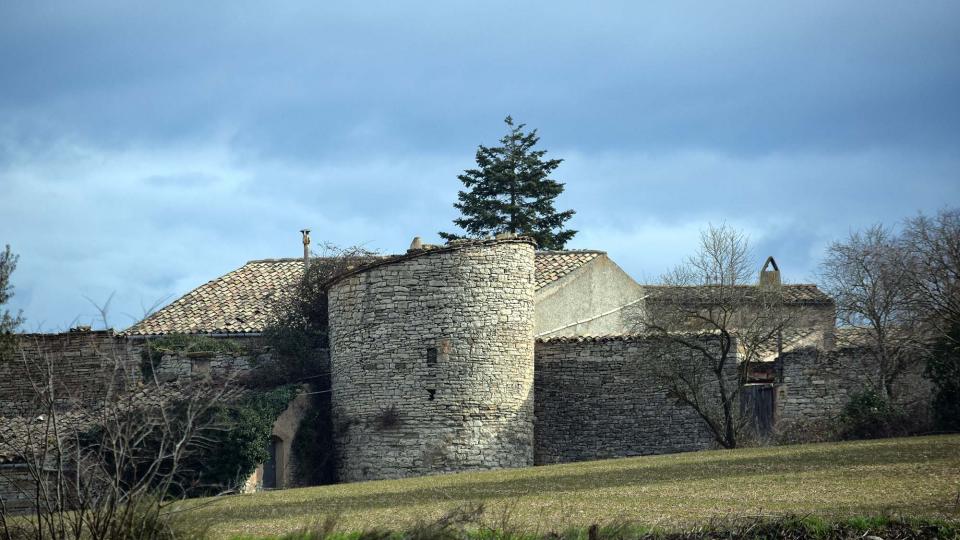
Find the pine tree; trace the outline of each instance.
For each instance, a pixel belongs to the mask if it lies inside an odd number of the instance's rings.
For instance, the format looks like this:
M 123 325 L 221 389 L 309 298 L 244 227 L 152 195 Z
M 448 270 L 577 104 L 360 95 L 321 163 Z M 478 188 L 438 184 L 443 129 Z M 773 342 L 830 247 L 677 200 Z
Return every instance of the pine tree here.
M 512 117 L 507 116 L 505 120 L 509 132 L 499 140 L 502 146 L 493 147 L 479 146 L 476 155 L 477 168 L 465 170 L 458 178 L 466 188 L 458 193 L 459 202 L 454 204 L 463 217 L 454 220 L 455 224 L 464 230 L 469 237 L 479 237 L 507 232 L 532 237 L 541 249 L 559 250 L 576 234 L 575 230 L 564 229 L 563 225 L 575 212 L 571 210 L 556 212 L 553 200 L 562 193 L 564 184 L 548 177 L 561 163 L 563 159 L 544 159 L 546 150 L 534 150 L 539 138 L 535 129 L 528 133 L 524 132 L 525 124 L 514 125 Z M 447 240 L 462 238 L 458 235 L 441 232 L 440 236 Z

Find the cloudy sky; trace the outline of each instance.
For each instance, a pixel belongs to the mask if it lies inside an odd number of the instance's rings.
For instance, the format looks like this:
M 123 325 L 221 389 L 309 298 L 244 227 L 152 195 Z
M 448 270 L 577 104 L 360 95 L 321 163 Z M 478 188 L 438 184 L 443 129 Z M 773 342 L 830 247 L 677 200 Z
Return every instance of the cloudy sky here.
M 300 228 L 312 228 L 314 239 L 399 253 L 416 234 L 435 242 L 437 230 L 451 230 L 459 172 L 471 166 L 476 146 L 498 141 L 506 114 L 539 130 L 542 148 L 565 160 L 554 176 L 567 184 L 557 206 L 577 210 L 571 226 L 580 231 L 568 247 L 602 249 L 638 280 L 652 281 L 694 249 L 699 228 L 723 221 L 749 232 L 759 259 L 773 253 L 789 281 L 812 281 L 825 245 L 854 229 L 960 204 L 960 2 L 681 2 L 659 2 L 204 2 L 4 2 L 0 7 L 0 240 L 20 255 L 12 305 L 27 317 L 26 329 L 53 331 L 92 322 L 92 304 L 112 297 L 111 324 L 125 328 L 150 305 L 172 299 L 252 259 L 298 256 Z

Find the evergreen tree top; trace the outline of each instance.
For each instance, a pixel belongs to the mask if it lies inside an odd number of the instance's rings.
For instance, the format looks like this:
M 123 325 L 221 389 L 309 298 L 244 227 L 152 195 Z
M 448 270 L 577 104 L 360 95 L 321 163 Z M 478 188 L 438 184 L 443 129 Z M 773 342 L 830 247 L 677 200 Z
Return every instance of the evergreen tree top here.
M 560 250 L 578 231 L 563 228 L 565 223 L 574 215 L 573 209 L 559 212 L 554 209 L 554 199 L 563 192 L 564 184 L 549 176 L 562 163 L 563 159 L 545 159 L 547 150 L 535 149 L 539 139 L 536 129 L 524 132 L 525 124 L 515 124 L 511 116 L 504 119 L 508 131 L 500 140 L 500 146 L 489 147 L 479 144 L 475 158 L 478 168 L 468 169 L 458 176 L 465 189 L 458 192 L 458 201 L 454 205 L 462 214 L 453 222 L 466 232 L 466 237 L 481 237 L 507 232 L 534 238 L 541 249 Z M 441 232 L 440 237 L 449 240 L 464 237 L 456 234 Z

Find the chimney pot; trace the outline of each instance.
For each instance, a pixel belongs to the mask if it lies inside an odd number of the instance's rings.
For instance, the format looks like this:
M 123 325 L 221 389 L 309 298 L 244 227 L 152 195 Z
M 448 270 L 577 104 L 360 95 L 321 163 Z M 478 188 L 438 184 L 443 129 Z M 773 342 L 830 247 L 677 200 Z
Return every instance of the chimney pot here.
M 763 266 L 760 273 L 760 287 L 779 287 L 781 283 L 780 271 L 776 262 L 772 256 L 769 256 Z M 772 267 L 772 270 L 768 270 L 768 267 Z
M 303 251 L 304 270 L 309 266 L 309 246 L 311 241 L 310 238 L 310 229 L 303 229 L 300 231 L 302 235 Z

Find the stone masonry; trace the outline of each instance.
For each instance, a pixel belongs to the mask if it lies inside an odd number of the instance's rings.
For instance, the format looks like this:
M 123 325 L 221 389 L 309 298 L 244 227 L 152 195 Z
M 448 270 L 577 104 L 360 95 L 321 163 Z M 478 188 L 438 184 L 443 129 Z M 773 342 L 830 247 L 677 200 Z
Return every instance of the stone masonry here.
M 630 456 L 703 450 L 714 446 L 714 439 L 703 420 L 692 409 L 678 406 L 655 376 L 661 363 L 695 362 L 690 350 L 667 342 L 662 338 L 638 336 L 554 338 L 537 341 L 536 346 L 536 464 L 546 464 Z
M 777 387 L 776 410 L 776 420 L 784 430 L 792 425 L 833 419 L 840 415 L 845 405 L 854 394 L 870 389 L 876 389 L 876 377 L 877 369 L 872 363 L 872 356 L 860 348 L 845 348 L 828 351 L 812 347 L 783 354 L 781 359 L 783 372 L 782 383 Z M 918 414 L 924 415 L 929 414 L 927 407 L 931 400 L 932 383 L 923 376 L 923 363 L 917 363 L 901 375 L 894 387 L 894 399 L 902 406 Z
M 138 349 L 126 339 L 109 331 L 75 331 L 59 334 L 23 334 L 18 337 L 18 348 L 11 361 L 0 363 L 0 417 L 34 414 L 37 400 L 49 374 L 53 373 L 55 401 L 63 407 L 68 407 L 98 402 L 110 393 L 135 385 L 140 376 Z
M 533 465 L 533 412 L 534 340 L 533 336 L 534 244 L 524 238 L 457 243 L 441 248 L 414 251 L 397 259 L 367 267 L 330 285 L 332 403 L 339 480 L 346 481 L 403 477 L 445 472 Z
M 673 368 L 696 365 L 696 354 L 659 336 L 587 336 L 576 311 L 601 288 L 612 302 L 595 306 L 597 317 L 610 315 L 628 294 L 643 292 L 644 307 L 653 313 L 669 299 L 670 287 L 608 287 L 614 273 L 597 252 L 576 252 L 576 257 L 593 261 L 593 270 L 572 281 L 550 285 L 568 270 L 565 253 L 543 253 L 542 297 L 567 290 L 568 297 L 545 309 L 566 311 L 577 323 L 567 336 L 566 327 L 546 316 L 544 326 L 560 328 L 554 337 L 534 337 L 537 282 L 534 242 L 521 238 L 501 238 L 425 246 L 357 268 L 328 282 L 330 350 L 321 360 L 330 367 L 330 401 L 337 480 L 346 482 L 708 449 L 716 443 L 699 414 L 670 398 L 658 374 Z M 65 408 L 81 407 L 138 384 L 144 376 L 141 351 L 154 334 L 119 336 L 110 331 L 22 336 L 20 355 L 0 367 L 0 418 L 36 415 L 34 384 L 52 367 L 58 403 Z M 777 429 L 835 418 L 853 394 L 871 387 L 876 370 L 864 349 L 836 348 L 830 339 L 819 339 L 817 346 L 785 352 L 768 371 L 777 374 L 773 404 Z M 245 345 L 235 352 L 168 351 L 151 370 L 160 380 L 238 375 L 271 353 L 251 326 L 243 326 L 249 335 L 223 334 Z M 834 302 L 811 285 L 784 286 L 797 325 L 827 337 L 833 333 Z M 307 405 L 306 393 L 277 420 L 273 434 L 278 487 L 293 485 L 291 444 Z M 902 377 L 896 397 L 901 404 L 920 412 L 930 401 L 931 385 L 919 366 Z M 8 498 L 20 471 L 17 463 L 0 459 L 7 483 L 0 482 L 0 497 Z M 174 311 L 219 320 L 214 303 L 206 302 Z M 240 312 L 248 308 L 234 280 L 224 279 Z M 282 262 L 283 272 L 266 274 L 270 281 L 292 273 L 292 265 Z

